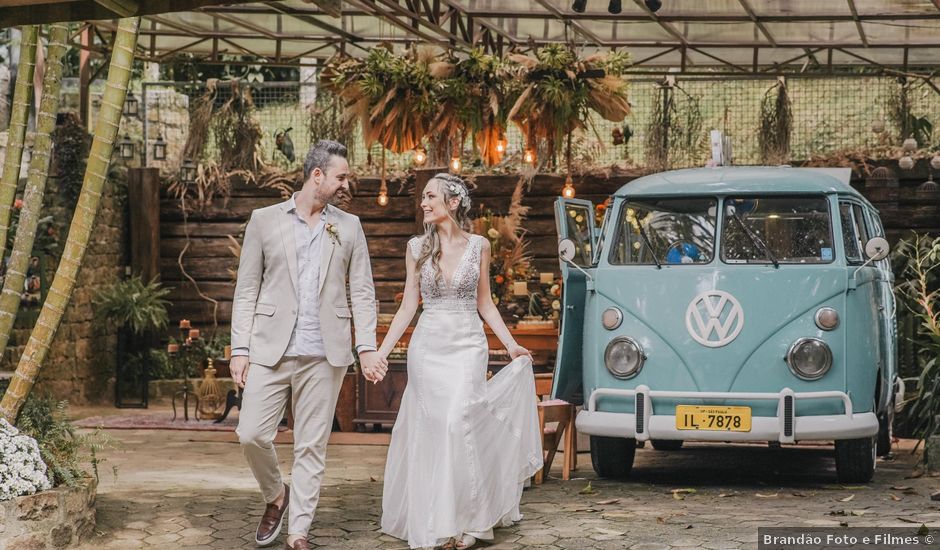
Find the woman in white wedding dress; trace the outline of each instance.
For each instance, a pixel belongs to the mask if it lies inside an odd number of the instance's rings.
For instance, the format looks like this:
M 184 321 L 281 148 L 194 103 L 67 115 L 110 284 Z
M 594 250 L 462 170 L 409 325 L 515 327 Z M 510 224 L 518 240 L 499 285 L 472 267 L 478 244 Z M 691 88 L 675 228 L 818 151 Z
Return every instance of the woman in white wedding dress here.
M 378 352 L 386 358 L 414 317 L 421 296 L 424 308 L 410 341 L 407 359 L 408 381 L 392 433 L 384 477 L 382 532 L 407 541 L 410 547 L 469 548 L 479 539 L 493 539 L 493 528 L 521 520 L 519 508 L 524 482 L 542 466 L 541 438 L 538 423 L 531 353 L 516 343 L 491 299 L 489 280 L 490 242 L 484 237 L 468 233 L 470 202 L 468 191 L 461 178 L 439 173 L 423 189 L 422 202 L 426 232 L 408 242 L 406 254 L 406 283 L 403 301 Z M 488 344 L 483 328 L 484 319 L 509 353 L 513 360 L 487 382 Z

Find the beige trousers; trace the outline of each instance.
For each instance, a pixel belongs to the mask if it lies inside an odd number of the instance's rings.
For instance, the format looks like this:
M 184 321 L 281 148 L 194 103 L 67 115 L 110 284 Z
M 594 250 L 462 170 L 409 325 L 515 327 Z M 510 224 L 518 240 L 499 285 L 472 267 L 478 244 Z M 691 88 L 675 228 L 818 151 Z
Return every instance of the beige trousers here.
M 237 432 L 244 454 L 259 485 L 265 502 L 270 503 L 277 499 L 283 485 L 273 442 L 289 396 L 293 407 L 294 425 L 294 458 L 291 475 L 291 491 L 288 515 L 288 534 L 306 537 L 315 513 L 326 463 L 326 451 L 337 400 L 347 368 L 331 366 L 324 357 L 283 357 L 273 368 L 251 363 L 242 399 Z

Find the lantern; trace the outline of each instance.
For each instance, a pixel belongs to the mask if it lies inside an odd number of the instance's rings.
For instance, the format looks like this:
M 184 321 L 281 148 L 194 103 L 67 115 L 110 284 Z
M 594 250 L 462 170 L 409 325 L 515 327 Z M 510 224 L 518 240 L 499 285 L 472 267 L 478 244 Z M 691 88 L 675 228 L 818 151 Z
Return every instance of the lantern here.
M 167 143 L 164 139 L 161 132 L 156 140 L 153 145 L 153 159 L 158 161 L 162 161 L 166 159 L 166 153 Z
M 185 159 L 180 169 L 180 180 L 184 183 L 190 184 L 195 182 L 197 175 L 197 165 L 190 159 Z
M 536 159 L 536 155 L 534 149 L 527 148 L 524 152 L 523 161 L 527 164 L 534 165 Z
M 139 113 L 139 102 L 135 95 L 134 95 L 133 91 L 129 91 L 126 97 L 124 105 L 123 114 L 125 116 L 130 116 L 137 117 Z
M 125 160 L 129 160 L 134 158 L 135 150 L 135 144 L 134 142 L 127 133 L 125 135 L 118 143 L 120 157 Z

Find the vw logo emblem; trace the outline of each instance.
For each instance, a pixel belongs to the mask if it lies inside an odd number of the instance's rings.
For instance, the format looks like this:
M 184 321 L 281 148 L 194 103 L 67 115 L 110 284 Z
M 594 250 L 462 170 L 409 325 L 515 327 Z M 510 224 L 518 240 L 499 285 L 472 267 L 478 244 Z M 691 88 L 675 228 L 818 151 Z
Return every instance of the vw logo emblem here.
M 690 302 L 685 315 L 686 328 L 693 339 L 704 346 L 714 348 L 725 346 L 734 340 L 740 332 L 744 324 L 744 315 L 740 303 L 729 293 L 717 290 L 701 292 Z

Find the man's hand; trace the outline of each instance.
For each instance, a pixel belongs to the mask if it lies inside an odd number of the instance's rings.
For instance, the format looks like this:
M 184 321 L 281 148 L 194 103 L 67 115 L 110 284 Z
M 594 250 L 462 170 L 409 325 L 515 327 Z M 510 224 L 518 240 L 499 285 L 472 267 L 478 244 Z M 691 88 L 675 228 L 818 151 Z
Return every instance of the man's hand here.
M 365 378 L 369 381 L 375 383 L 383 380 L 387 370 L 388 361 L 375 351 L 365 351 L 359 354 L 360 364 Z
M 249 360 L 248 356 L 233 356 L 230 360 L 230 370 L 232 378 L 238 387 L 244 388 L 247 379 L 249 364 Z

